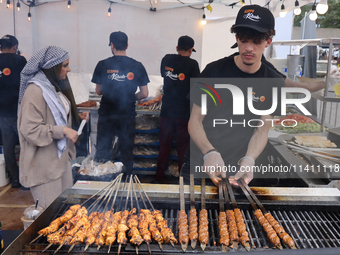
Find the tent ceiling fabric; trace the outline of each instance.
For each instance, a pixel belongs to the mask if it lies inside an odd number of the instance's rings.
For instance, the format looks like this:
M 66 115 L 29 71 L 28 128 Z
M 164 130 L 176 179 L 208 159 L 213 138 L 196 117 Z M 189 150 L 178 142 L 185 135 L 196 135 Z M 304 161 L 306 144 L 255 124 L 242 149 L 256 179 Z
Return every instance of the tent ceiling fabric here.
M 204 11 L 207 20 L 230 20 L 231 18 L 235 18 L 238 11 L 242 6 L 242 2 L 235 0 L 216 0 L 218 1 L 210 0 L 110 0 L 113 3 L 112 6 L 113 9 L 115 4 L 120 4 L 132 6 L 144 9 L 146 10 L 161 11 L 178 8 L 190 8 L 190 6 L 197 9 L 197 11 L 201 11 L 203 16 L 203 10 L 199 10 L 204 6 L 206 6 L 210 4 L 212 8 L 212 12 L 206 9 Z M 292 11 L 295 7 L 295 0 L 284 0 L 282 3 L 282 0 L 245 0 L 245 4 L 257 4 L 261 6 L 268 4 L 269 8 L 273 13 L 274 17 L 278 17 L 281 10 L 281 4 L 284 3 L 285 8 L 287 12 Z M 300 7 L 307 4 L 315 2 L 313 0 L 299 0 Z M 55 2 L 62 1 L 64 0 L 37 0 L 36 3 Z M 108 0 L 101 0 L 102 3 L 106 1 L 109 7 L 109 4 Z M 26 0 L 25 0 L 25 2 L 31 2 Z M 95 1 L 100 1 L 98 0 L 92 0 Z

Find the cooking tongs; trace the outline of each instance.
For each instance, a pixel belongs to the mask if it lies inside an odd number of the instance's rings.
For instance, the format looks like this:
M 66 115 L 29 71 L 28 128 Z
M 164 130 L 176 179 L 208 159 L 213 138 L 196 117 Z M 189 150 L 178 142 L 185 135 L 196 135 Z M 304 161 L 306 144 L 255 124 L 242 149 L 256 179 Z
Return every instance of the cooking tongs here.
M 267 211 L 259 200 L 246 183 L 242 177 L 241 179 L 237 180 L 239 184 L 244 193 L 255 211 L 255 213 L 258 209 L 255 203 L 255 201 L 260 208 L 260 209 L 264 214 L 265 218 L 274 229 L 277 234 L 283 241 L 286 245 L 292 249 L 296 249 L 295 244 L 293 240 L 286 232 L 283 227 L 279 225 L 279 224 L 269 212 Z M 281 250 L 283 249 L 281 244 L 277 245 L 276 246 Z M 258 220 L 260 221 L 257 215 Z
M 241 212 L 238 210 L 238 206 L 236 201 L 234 193 L 228 178 L 226 180 L 227 190 L 225 190 L 226 196 L 228 196 L 228 193 L 229 193 L 232 203 L 235 215 Z M 242 214 L 242 220 L 240 221 L 239 222 L 237 217 L 235 217 L 236 219 L 237 228 L 238 230 L 246 228 L 245 227 L 244 220 Z M 247 251 L 250 251 L 250 243 L 247 241 L 246 243 L 245 241 L 241 235 L 241 233 L 238 233 L 241 239 L 241 242 Z M 238 243 L 238 242 L 233 241 L 233 246 L 235 245 L 234 242 L 236 243 L 236 247 L 235 250 L 237 249 Z M 247 233 L 244 234 L 248 234 L 248 231 Z M 249 240 L 249 239 L 250 238 L 246 239 Z M 247 231 L 246 229 L 245 231 Z M 243 244 L 242 242 L 243 240 Z M 228 189 L 228 192 L 227 191 Z

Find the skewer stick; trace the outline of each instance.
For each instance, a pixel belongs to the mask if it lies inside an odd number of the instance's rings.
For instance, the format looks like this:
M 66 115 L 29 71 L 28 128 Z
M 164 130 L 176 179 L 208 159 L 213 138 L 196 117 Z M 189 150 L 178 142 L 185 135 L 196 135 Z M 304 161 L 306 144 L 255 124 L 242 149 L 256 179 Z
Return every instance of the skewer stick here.
M 228 252 L 227 246 L 223 244 L 222 245 L 222 252 L 225 252 L 223 253 Z
M 120 200 L 118 207 L 117 211 L 118 210 L 121 208 L 121 205 L 124 193 L 126 184 L 128 179 L 128 176 L 126 176 L 125 181 L 124 183 L 122 192 Z
M 175 243 L 171 240 L 170 239 L 170 244 L 174 247 L 175 247 L 174 244 Z
M 32 244 L 33 243 L 41 237 L 44 235 L 42 234 L 41 234 L 38 236 L 29 243 L 30 244 Z
M 70 253 L 76 244 L 75 243 L 73 244 L 72 245 L 68 251 L 68 253 Z
M 141 190 L 143 189 L 141 187 L 137 186 L 139 194 L 141 198 L 145 209 L 147 209 L 147 206 L 142 193 Z M 136 183 L 137 183 L 136 179 L 136 175 L 134 178 Z
M 108 250 L 107 254 L 108 253 L 110 253 L 110 251 L 112 244 L 110 244 Z
M 97 250 L 99 250 L 101 246 L 100 243 L 97 247 Z
M 141 188 L 141 190 L 142 190 L 150 205 L 153 211 L 155 211 L 155 207 L 154 209 L 153 205 L 150 200 L 147 194 L 144 190 L 141 185 L 141 183 L 137 176 L 135 176 L 135 179 L 138 183 Z
M 115 195 L 113 201 L 111 205 L 111 211 L 113 208 L 116 200 L 116 196 L 117 197 L 121 182 L 122 177 L 121 175 L 118 183 L 116 189 Z
M 138 246 L 135 246 L 136 254 L 138 255 Z
M 42 252 L 42 253 L 46 251 L 48 249 L 54 244 L 52 243 L 50 243 Z
M 147 245 L 149 254 L 151 254 L 151 250 L 149 242 L 147 242 Z
M 84 252 L 88 249 L 89 245 L 90 244 L 87 244 L 84 249 Z
M 121 244 L 119 244 L 118 249 L 117 255 L 118 254 L 119 255 L 121 250 Z
M 160 248 L 163 252 L 163 247 L 161 242 L 158 242 Z
M 55 254 L 61 249 L 64 244 L 66 244 L 66 241 L 63 242 L 63 243 L 59 245 L 59 246 L 55 251 L 53 254 Z

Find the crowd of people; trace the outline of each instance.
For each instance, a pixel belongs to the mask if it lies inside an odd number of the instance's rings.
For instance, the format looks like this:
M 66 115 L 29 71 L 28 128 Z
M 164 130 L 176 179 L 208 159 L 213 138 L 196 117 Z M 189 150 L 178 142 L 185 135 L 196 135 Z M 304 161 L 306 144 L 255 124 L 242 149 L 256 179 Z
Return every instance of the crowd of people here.
M 223 118 L 230 118 L 232 114 L 232 100 L 229 95 L 222 95 L 228 98 L 222 108 L 215 108 L 211 99 L 203 106 L 201 100 L 204 90 L 194 89 L 190 80 L 204 78 L 239 78 L 235 85 L 246 94 L 248 80 L 252 81 L 254 92 L 266 98 L 271 98 L 271 88 L 294 87 L 304 87 L 313 92 L 325 87 L 324 81 L 306 84 L 293 81 L 279 72 L 263 56 L 264 49 L 270 45 L 275 34 L 273 15 L 268 9 L 257 5 L 242 6 L 230 31 L 235 34 L 238 52 L 209 64 L 200 72 L 198 63 L 190 57 L 194 51 L 194 39 L 186 35 L 179 37 L 176 48 L 177 54 L 166 54 L 161 62 L 160 71 L 164 81 L 164 92 L 160 117 L 160 150 L 158 158 L 156 177 L 158 183 L 163 183 L 174 138 L 177 137 L 178 168 L 182 168 L 184 157 L 189 155 L 190 151 L 195 151 L 193 164 L 200 164 L 206 166 L 223 166 L 227 164 L 242 166 L 252 166 L 265 147 L 268 137 L 269 124 L 245 129 L 233 128 L 215 130 L 211 128 L 211 119 L 220 117 L 223 112 Z M 70 161 L 75 157 L 75 144 L 79 140 L 77 130 L 81 119 L 89 120 L 89 112 L 78 113 L 73 94 L 67 76 L 70 71 L 70 59 L 67 51 L 57 46 L 49 46 L 36 52 L 27 62 L 25 58 L 17 54 L 18 42 L 14 36 L 6 35 L 0 41 L 0 121 L 6 166 L 9 171 L 13 189 L 22 186 L 29 188 L 34 198 L 38 199 L 41 206 L 46 207 L 68 186 L 73 184 Z M 126 175 L 132 174 L 135 124 L 135 102 L 147 98 L 149 78 L 143 64 L 127 56 L 128 36 L 120 31 L 110 33 L 109 42 L 112 56 L 97 63 L 91 81 L 96 84 L 96 93 L 102 96 L 99 110 L 96 161 L 106 161 L 111 159 L 111 151 L 114 140 L 118 136 L 118 146 Z M 248 184 L 252 179 L 252 173 L 239 173 L 229 178 L 236 187 L 238 178 L 244 177 Z M 257 119 L 272 119 L 279 111 L 260 117 L 247 111 L 243 117 Z M 18 169 L 13 149 L 19 138 L 21 149 Z M 217 184 L 221 177 L 226 177 L 222 171 L 208 174 L 212 181 Z M 257 78 L 268 78 L 275 82 L 260 84 L 256 83 Z M 264 109 L 271 108 L 270 99 L 263 104 L 256 103 L 259 108 Z M 181 171 L 181 176 L 188 176 L 188 171 Z M 189 150 L 190 138 L 195 146 Z M 203 107 L 208 111 L 202 115 Z

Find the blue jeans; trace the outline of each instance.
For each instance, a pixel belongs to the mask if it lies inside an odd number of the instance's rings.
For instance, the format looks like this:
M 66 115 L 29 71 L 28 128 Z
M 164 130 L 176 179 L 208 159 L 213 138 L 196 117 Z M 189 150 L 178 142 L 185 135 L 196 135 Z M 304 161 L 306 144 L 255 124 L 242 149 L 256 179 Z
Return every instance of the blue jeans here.
M 0 117 L 0 127 L 2 135 L 3 150 L 5 160 L 6 168 L 10 174 L 11 180 L 19 180 L 19 168 L 16 161 L 15 150 L 15 146 L 19 143 L 18 139 L 17 122 L 17 117 Z

